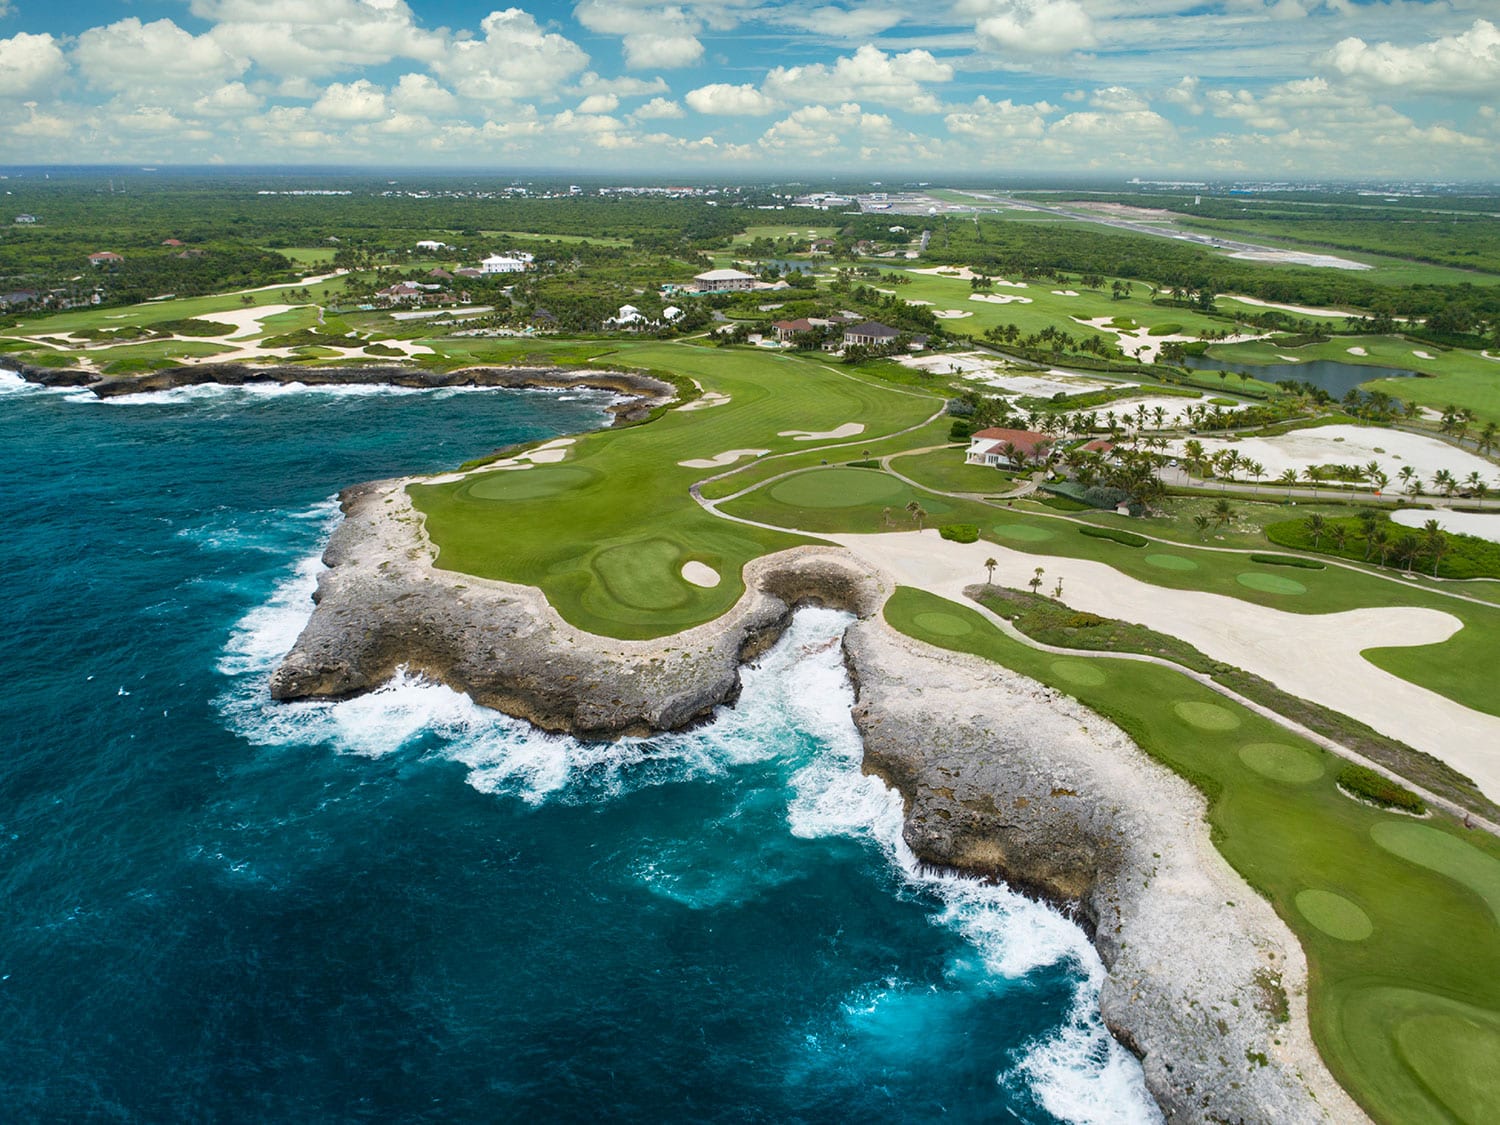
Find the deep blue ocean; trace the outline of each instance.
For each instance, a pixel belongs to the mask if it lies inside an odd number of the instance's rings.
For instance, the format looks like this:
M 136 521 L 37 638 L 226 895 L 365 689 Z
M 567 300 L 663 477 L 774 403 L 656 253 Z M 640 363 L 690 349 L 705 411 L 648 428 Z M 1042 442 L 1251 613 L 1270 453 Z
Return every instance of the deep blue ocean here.
M 1055 913 L 996 887 L 920 873 L 900 839 L 900 799 L 860 771 L 849 687 L 834 646 L 845 617 L 806 610 L 781 645 L 748 672 L 741 704 L 693 733 L 602 746 L 542 735 L 442 687 L 404 678 L 370 696 L 338 704 L 272 705 L 265 678 L 304 624 L 341 485 L 450 466 L 501 444 L 599 426 L 605 398 L 554 393 L 206 388 L 103 402 L 77 391 L 41 391 L 0 372 L 0 524 L 5 538 L 0 627 L 0 1117 L 7 1121 L 331 1121 L 1138 1122 L 1155 1120 L 1135 1062 L 1105 1034 L 1094 1010 L 1101 967 L 1082 933 Z

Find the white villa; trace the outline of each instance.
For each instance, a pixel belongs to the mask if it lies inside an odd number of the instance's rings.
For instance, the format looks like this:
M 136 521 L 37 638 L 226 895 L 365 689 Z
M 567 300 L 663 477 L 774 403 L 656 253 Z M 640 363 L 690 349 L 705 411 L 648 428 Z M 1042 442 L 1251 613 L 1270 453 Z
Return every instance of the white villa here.
M 416 243 L 416 249 L 422 251 L 427 251 L 436 252 L 447 248 L 446 244 L 440 241 L 432 240 L 421 240 Z
M 693 280 L 695 292 L 704 293 L 740 291 L 752 290 L 756 283 L 756 276 L 734 269 L 715 269 L 696 275 Z
M 490 255 L 481 261 L 480 266 L 482 274 L 504 274 L 525 272 L 530 266 L 533 260 L 533 255 L 517 252 L 512 252 L 504 255 Z

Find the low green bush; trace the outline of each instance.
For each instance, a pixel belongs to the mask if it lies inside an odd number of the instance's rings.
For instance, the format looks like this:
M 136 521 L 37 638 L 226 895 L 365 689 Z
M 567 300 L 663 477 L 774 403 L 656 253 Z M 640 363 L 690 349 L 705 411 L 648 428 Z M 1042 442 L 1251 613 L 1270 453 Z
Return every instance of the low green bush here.
M 1149 328 L 1148 334 L 1153 337 L 1157 337 L 1176 334 L 1180 334 L 1183 330 L 1183 325 L 1173 322 L 1168 322 L 1154 325 Z
M 161 322 L 153 326 L 156 330 L 168 334 L 193 337 L 211 337 L 228 335 L 236 330 L 236 325 L 197 318 L 188 318 Z
M 1251 561 L 1267 565 L 1291 567 L 1314 570 L 1326 569 L 1325 564 L 1312 560 L 1297 557 L 1256 553 L 1251 555 Z
M 1060 511 L 1073 512 L 1092 510 L 1092 506 L 1069 496 L 1059 495 L 1048 495 L 1039 502 L 1046 506 Z
M 1357 797 L 1384 807 L 1420 814 L 1426 811 L 1425 802 L 1414 793 L 1373 770 L 1350 762 L 1341 768 L 1336 779 L 1340 788 Z
M 1091 525 L 1084 525 L 1079 528 L 1080 532 L 1088 537 L 1110 540 L 1123 545 L 1136 548 L 1143 547 L 1149 542 L 1147 538 L 1128 531 Z
M 868 469 L 880 469 L 880 461 L 872 460 L 859 460 L 846 463 L 847 467 L 863 468 Z
M 1068 617 L 1064 623 L 1067 628 L 1093 628 L 1105 624 L 1105 619 L 1097 615 L 1086 612 L 1077 612 Z
M 940 527 L 940 535 L 943 539 L 963 543 L 972 543 L 977 541 L 979 537 L 979 528 L 972 524 L 950 524 Z

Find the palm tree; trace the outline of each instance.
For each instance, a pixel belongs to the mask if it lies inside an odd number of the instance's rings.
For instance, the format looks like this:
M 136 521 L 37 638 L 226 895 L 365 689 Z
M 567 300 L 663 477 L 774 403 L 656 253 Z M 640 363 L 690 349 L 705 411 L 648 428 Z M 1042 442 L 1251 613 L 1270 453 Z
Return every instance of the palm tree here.
M 1367 562 L 1369 558 L 1373 544 L 1373 535 L 1380 522 L 1380 514 L 1372 509 L 1362 509 L 1356 516 L 1366 543 L 1364 558 Z
M 1423 526 L 1423 549 L 1433 560 L 1433 577 L 1436 579 L 1440 560 L 1448 551 L 1449 544 L 1437 519 L 1428 519 Z
M 882 519 L 884 527 L 890 527 L 892 524 L 893 509 L 889 506 L 885 506 L 882 512 Z
M 1464 480 L 1464 486 L 1471 495 L 1483 496 L 1483 491 L 1486 487 L 1478 471 L 1472 471 Z
M 1317 486 L 1323 478 L 1323 469 L 1319 466 L 1314 465 L 1306 467 L 1303 471 L 1303 475 L 1313 486 L 1313 498 L 1316 499 L 1317 495 Z
M 1329 528 L 1329 534 L 1332 547 L 1336 553 L 1342 553 L 1347 541 L 1348 529 L 1343 523 L 1333 522 Z
M 1313 546 L 1315 550 L 1319 547 L 1321 538 L 1327 529 L 1327 522 L 1324 516 L 1316 512 L 1307 516 L 1303 521 L 1304 527 L 1313 540 Z
M 1489 455 L 1500 437 L 1500 428 L 1492 421 L 1486 423 L 1478 435 L 1478 449 L 1481 454 Z
M 1200 539 L 1205 538 L 1210 525 L 1210 521 L 1208 516 L 1203 514 L 1198 514 L 1193 517 L 1193 523 L 1199 534 Z
M 1277 479 L 1276 483 L 1286 486 L 1286 499 L 1290 498 L 1292 488 L 1297 482 L 1298 478 L 1298 474 L 1296 470 L 1292 468 L 1286 468 Z
M 990 557 L 985 560 L 984 565 L 987 572 L 987 585 L 993 586 L 993 574 L 998 565 L 997 559 Z
M 1221 496 L 1216 501 L 1212 510 L 1215 526 L 1222 526 L 1232 521 L 1234 512 L 1227 498 Z
M 1380 554 L 1380 564 L 1383 568 L 1386 564 L 1388 555 L 1391 549 L 1391 545 L 1389 532 L 1384 526 L 1375 528 L 1370 534 L 1369 539 L 1370 546 Z
M 1408 533 L 1401 536 L 1394 544 L 1392 548 L 1398 560 L 1402 563 L 1404 568 L 1409 572 L 1422 549 L 1421 541 L 1413 534 Z
M 1447 468 L 1438 470 L 1434 475 L 1433 480 L 1434 487 L 1442 490 L 1445 497 L 1450 497 L 1457 486 L 1457 482 L 1452 473 Z
M 1035 568 L 1033 578 L 1028 582 L 1032 589 L 1033 594 L 1036 595 L 1042 583 L 1042 576 L 1044 573 L 1044 568 L 1039 566 Z
M 1405 492 L 1413 496 L 1417 495 L 1421 492 L 1420 480 L 1414 467 L 1410 465 L 1405 465 L 1398 471 L 1398 478 L 1402 481 Z

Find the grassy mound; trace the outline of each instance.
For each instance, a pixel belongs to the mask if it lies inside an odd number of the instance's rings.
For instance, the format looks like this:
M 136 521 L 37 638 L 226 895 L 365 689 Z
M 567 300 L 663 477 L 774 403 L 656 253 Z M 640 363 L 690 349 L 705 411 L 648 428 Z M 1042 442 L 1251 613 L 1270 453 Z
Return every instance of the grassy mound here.
M 943 525 L 940 529 L 940 535 L 943 539 L 963 543 L 975 543 L 979 537 L 979 529 L 977 525 L 960 523 L 956 524 Z
M 1374 526 L 1375 540 L 1367 538 L 1364 525 L 1357 516 L 1328 518 L 1316 541 L 1303 520 L 1291 520 L 1270 524 L 1266 529 L 1267 538 L 1279 546 L 1309 551 L 1360 562 L 1398 566 L 1405 565 L 1397 546 L 1407 536 L 1415 537 L 1419 545 L 1425 540 L 1423 530 L 1397 524 L 1381 512 Z M 1437 560 L 1437 576 L 1454 579 L 1500 578 L 1500 544 L 1473 536 L 1443 532 L 1444 551 Z M 1433 572 L 1432 555 L 1420 549 L 1413 561 L 1413 568 L 1428 574 Z M 1338 546 L 1342 534 L 1343 547 Z
M 1337 782 L 1340 788 L 1361 799 L 1366 800 L 1385 808 L 1392 808 L 1416 814 L 1426 812 L 1426 804 L 1421 798 L 1404 787 L 1369 768 L 1353 763 L 1342 766 L 1337 775 Z
M 1147 538 L 1124 530 L 1087 525 L 1083 525 L 1079 529 L 1083 535 L 1093 538 L 1108 540 L 1130 547 L 1136 548 L 1143 547 L 1149 542 Z

